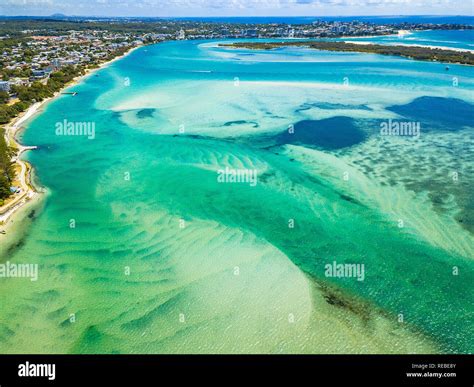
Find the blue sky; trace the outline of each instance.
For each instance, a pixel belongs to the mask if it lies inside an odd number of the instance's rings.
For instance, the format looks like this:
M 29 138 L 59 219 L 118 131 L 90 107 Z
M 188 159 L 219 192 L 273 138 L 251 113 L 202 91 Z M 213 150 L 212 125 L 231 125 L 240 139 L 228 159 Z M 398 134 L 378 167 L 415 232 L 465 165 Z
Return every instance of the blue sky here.
M 320 16 L 385 15 L 473 15 L 473 0 L 0 0 L 0 15 L 50 15 L 56 13 L 62 13 L 68 15 L 125 16 Z

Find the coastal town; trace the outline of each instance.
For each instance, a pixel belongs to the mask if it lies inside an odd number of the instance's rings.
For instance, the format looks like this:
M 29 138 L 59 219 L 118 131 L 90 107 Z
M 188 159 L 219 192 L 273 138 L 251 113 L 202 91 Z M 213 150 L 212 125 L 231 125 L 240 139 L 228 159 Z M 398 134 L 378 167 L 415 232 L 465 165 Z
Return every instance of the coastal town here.
M 30 87 L 40 84 L 47 85 L 51 75 L 66 68 L 79 67 L 83 70 L 96 68 L 102 63 L 139 45 L 156 43 L 166 40 L 271 38 L 327 38 L 388 35 L 407 30 L 414 31 L 432 29 L 471 29 L 472 26 L 456 25 L 412 24 L 408 23 L 383 25 L 359 21 L 344 22 L 336 21 L 316 21 L 310 24 L 293 25 L 281 24 L 255 24 L 213 23 L 182 21 L 165 21 L 139 22 L 132 20 L 86 20 L 76 21 L 62 20 L 53 22 L 49 20 L 29 20 L 23 23 L 0 18 L 0 124 L 6 124 L 5 104 L 10 106 L 21 100 L 18 96 L 22 86 Z
M 64 88 L 80 77 L 139 46 L 171 40 L 277 38 L 296 39 L 391 35 L 407 30 L 414 31 L 433 29 L 473 29 L 469 25 L 404 23 L 400 24 L 375 24 L 356 20 L 347 22 L 318 20 L 307 24 L 255 24 L 165 20 L 109 19 L 75 19 L 60 17 L 41 19 L 0 19 L 0 225 L 8 220 L 13 211 L 34 196 L 35 190 L 29 179 L 30 166 L 19 158 L 21 153 L 29 149 L 18 144 L 15 137 L 25 121 L 36 112 L 43 102 L 61 93 Z

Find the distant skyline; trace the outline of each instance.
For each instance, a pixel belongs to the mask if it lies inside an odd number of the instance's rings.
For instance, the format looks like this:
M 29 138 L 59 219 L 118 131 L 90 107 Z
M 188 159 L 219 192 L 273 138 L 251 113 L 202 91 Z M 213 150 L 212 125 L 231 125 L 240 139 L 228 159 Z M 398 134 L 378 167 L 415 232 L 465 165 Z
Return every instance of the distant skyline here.
M 208 17 L 231 16 L 372 16 L 399 15 L 454 15 L 473 16 L 473 2 L 469 0 L 0 0 L 0 15 L 9 16 L 47 16 L 57 13 L 74 16 L 106 16 L 153 17 L 181 17 L 204 16 Z

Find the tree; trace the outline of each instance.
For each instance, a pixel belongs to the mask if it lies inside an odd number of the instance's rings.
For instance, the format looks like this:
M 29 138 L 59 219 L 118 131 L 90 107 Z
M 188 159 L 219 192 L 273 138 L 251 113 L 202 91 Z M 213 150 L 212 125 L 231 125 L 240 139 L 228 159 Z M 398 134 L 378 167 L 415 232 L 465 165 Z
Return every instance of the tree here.
M 9 93 L 5 91 L 0 91 L 0 104 L 6 104 L 8 102 L 9 98 Z
M 0 128 L 0 200 L 2 201 L 11 195 L 10 189 L 11 183 L 14 178 L 14 171 L 13 166 L 11 160 L 11 150 L 6 143 L 4 136 L 4 130 Z

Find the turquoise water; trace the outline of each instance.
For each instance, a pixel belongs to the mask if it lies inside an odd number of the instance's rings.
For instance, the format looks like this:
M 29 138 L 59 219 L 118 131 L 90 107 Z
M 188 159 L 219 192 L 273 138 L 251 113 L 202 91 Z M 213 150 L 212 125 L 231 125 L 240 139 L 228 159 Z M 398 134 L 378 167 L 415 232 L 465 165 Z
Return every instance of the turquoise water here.
M 218 47 L 218 42 L 182 41 L 141 48 L 70 88 L 79 94 L 59 97 L 28 125 L 21 142 L 40 147 L 27 155 L 48 195 L 18 243 L 3 254 L 2 261 L 40 264 L 39 281 L 13 278 L 0 280 L 0 352 L 81 353 L 353 353 L 472 352 L 474 347 L 473 304 L 473 183 L 472 67 L 452 65 L 448 75 L 443 65 L 369 54 L 320 52 L 295 48 L 270 51 L 236 50 Z M 421 122 L 420 138 L 380 137 L 380 124 L 390 119 Z M 326 277 L 325 265 L 334 262 L 364 264 L 365 279 Z M 56 135 L 56 123 L 65 121 L 94 123 L 96 137 Z M 258 183 L 220 184 L 217 173 L 226 168 L 257 171 Z M 433 106 L 438 106 L 435 118 L 426 113 Z
M 415 31 L 406 35 L 391 35 L 374 37 L 354 38 L 342 38 L 346 41 L 361 41 L 370 42 L 378 44 L 403 44 L 412 45 L 431 46 L 469 50 L 474 50 L 474 30 L 431 30 L 429 31 Z

